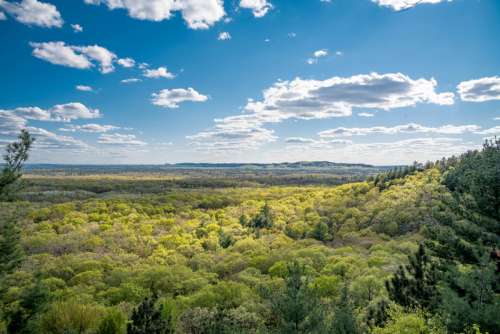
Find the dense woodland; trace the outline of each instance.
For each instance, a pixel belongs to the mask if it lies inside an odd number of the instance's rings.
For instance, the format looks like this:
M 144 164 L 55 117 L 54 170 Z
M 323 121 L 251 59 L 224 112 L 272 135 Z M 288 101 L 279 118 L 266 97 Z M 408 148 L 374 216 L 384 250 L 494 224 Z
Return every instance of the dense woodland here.
M 500 333 L 500 141 L 487 141 L 483 149 L 440 161 L 396 169 L 356 182 L 339 185 L 279 186 L 248 184 L 244 187 L 230 186 L 160 187 L 158 191 L 143 191 L 139 180 L 131 181 L 125 177 L 110 179 L 50 176 L 20 179 L 20 169 L 8 163 L 0 177 L 2 200 L 0 204 L 0 333 L 96 334 L 115 333 L 332 333 L 336 334 L 459 333 Z M 93 187 L 107 187 L 105 192 L 94 191 Z M 27 155 L 14 160 L 23 162 Z

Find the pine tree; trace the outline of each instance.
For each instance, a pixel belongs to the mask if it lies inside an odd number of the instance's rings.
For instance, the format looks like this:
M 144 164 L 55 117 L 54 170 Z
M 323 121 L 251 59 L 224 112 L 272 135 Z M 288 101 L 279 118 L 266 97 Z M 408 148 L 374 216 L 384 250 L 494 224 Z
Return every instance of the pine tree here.
M 145 299 L 133 312 L 127 328 L 127 334 L 169 334 L 173 332 L 169 322 L 162 317 L 162 312 L 163 308 L 161 306 L 158 310 L 155 305 L 157 301 L 157 296 L 153 294 L 153 297 Z
M 322 324 L 318 298 L 309 290 L 309 281 L 305 271 L 305 267 L 295 261 L 288 265 L 287 275 L 285 278 L 285 287 L 277 295 L 273 295 L 271 301 L 273 310 L 279 318 L 279 324 L 278 331 L 281 333 L 309 333 Z
M 332 326 L 330 332 L 332 334 L 355 334 L 359 333 L 359 331 L 353 311 L 349 298 L 347 287 L 343 287 L 342 294 L 339 304 L 335 306 L 335 311 Z
M 0 277 L 9 273 L 16 269 L 21 262 L 24 254 L 23 250 L 20 244 L 20 230 L 12 220 L 7 220 L 1 228 L 0 243 Z
M 253 219 L 252 224 L 253 227 L 258 229 L 263 228 L 267 228 L 272 227 L 273 223 L 273 219 L 272 215 L 271 210 L 267 202 L 266 202 L 257 216 Z
M 24 163 L 28 158 L 28 153 L 34 141 L 34 139 L 27 131 L 23 129 L 18 137 L 18 141 L 8 144 L 5 150 L 6 152 L 4 155 L 5 164 L 1 173 L 0 174 L 0 195 L 4 196 L 9 194 L 9 189 L 22 175 L 21 171 Z
M 424 247 L 421 243 L 417 252 L 413 255 L 409 257 L 409 264 L 405 266 L 400 266 L 392 279 L 386 282 L 386 287 L 392 300 L 404 307 L 408 308 L 415 307 L 420 307 L 426 309 L 433 309 L 436 305 L 438 297 L 437 285 L 438 279 L 438 271 L 436 266 L 426 252 Z

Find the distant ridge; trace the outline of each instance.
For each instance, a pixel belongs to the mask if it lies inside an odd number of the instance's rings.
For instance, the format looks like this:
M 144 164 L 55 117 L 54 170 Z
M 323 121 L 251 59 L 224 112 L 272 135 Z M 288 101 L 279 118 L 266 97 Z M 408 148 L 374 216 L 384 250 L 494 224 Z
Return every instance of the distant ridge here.
M 297 162 L 269 163 L 188 163 L 166 164 L 166 166 L 170 166 L 184 168 L 242 168 L 287 169 L 297 169 L 318 168 L 325 169 L 342 167 L 355 168 L 374 168 L 375 166 L 367 164 L 353 163 L 338 163 L 326 161 L 301 161 Z

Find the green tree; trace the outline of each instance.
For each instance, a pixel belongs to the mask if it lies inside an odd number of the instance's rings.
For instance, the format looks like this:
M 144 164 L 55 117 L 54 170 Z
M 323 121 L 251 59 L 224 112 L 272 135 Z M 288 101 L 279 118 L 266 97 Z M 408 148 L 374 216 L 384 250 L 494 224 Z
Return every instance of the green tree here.
M 105 316 L 101 322 L 98 329 L 97 334 L 124 334 L 126 331 L 126 322 L 127 320 L 123 313 L 115 309 L 110 309 Z
M 174 332 L 170 322 L 168 320 L 163 318 L 163 306 L 156 308 L 157 296 L 153 294 L 153 297 L 146 298 L 137 308 L 133 310 L 127 329 L 127 334 L 169 334 Z
M 18 267 L 22 260 L 24 255 L 23 249 L 20 243 L 20 230 L 17 226 L 13 221 L 9 219 L 1 226 L 0 243 L 0 277 L 10 273 Z
M 306 273 L 305 266 L 294 261 L 288 265 L 285 280 L 285 285 L 282 290 L 277 293 L 271 295 L 271 308 L 278 318 L 278 331 L 282 333 L 312 333 L 322 325 L 320 301 L 309 287 L 310 279 Z
M 334 308 L 334 316 L 331 328 L 329 332 L 332 334 L 355 334 L 360 333 L 357 324 L 353 311 L 353 308 L 349 298 L 347 287 L 344 287 L 342 293 L 339 303 Z
M 272 227 L 273 223 L 273 219 L 272 215 L 271 210 L 267 202 L 266 202 L 264 206 L 261 209 L 258 215 L 254 217 L 251 224 L 254 228 L 258 229 L 263 228 L 267 228 Z
M 425 250 L 424 246 L 420 243 L 418 251 L 414 254 L 408 257 L 409 263 L 404 266 L 400 266 L 395 274 L 390 280 L 386 281 L 386 287 L 391 299 L 400 305 L 407 308 L 418 307 L 426 309 L 431 309 L 436 308 L 439 296 L 437 288 L 438 278 L 438 272 L 437 267 Z
M 28 160 L 28 153 L 35 139 L 29 134 L 29 132 L 23 129 L 18 137 L 18 141 L 8 144 L 5 150 L 4 158 L 5 164 L 0 175 L 0 196 L 7 196 L 10 192 L 11 186 L 23 175 L 21 173 L 23 165 Z

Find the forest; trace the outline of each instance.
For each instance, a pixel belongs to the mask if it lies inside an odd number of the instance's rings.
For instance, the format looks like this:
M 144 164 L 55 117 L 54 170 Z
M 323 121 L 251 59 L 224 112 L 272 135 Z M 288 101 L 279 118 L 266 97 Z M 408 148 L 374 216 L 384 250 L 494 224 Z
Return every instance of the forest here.
M 161 174 L 100 174 L 21 173 L 33 140 L 23 131 L 18 141 L 8 145 L 0 181 L 0 333 L 94 334 L 185 333 L 278 333 L 389 334 L 500 333 L 500 140 L 487 140 L 482 149 L 437 161 L 361 174 L 324 176 L 303 172 L 291 179 L 268 170 L 264 176 L 203 175 Z

